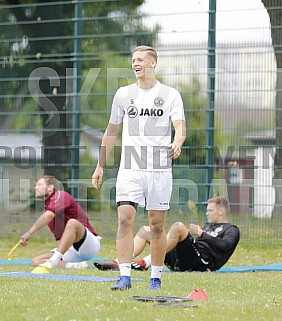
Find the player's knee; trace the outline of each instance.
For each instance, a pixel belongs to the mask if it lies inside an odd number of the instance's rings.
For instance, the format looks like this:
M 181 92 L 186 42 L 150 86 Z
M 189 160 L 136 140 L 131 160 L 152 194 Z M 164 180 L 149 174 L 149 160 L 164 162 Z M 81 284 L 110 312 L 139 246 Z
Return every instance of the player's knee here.
M 138 231 L 136 235 L 142 239 L 146 240 L 148 243 L 151 239 L 151 231 L 149 226 L 142 226 Z
M 188 231 L 187 227 L 181 222 L 177 222 L 178 224 L 179 233 L 181 234 L 185 233 L 185 235 Z
M 152 223 L 150 226 L 152 237 L 152 238 L 154 237 L 158 237 L 163 234 L 164 230 L 165 230 L 163 224 L 159 223 Z
M 185 225 L 181 222 L 176 222 L 172 224 L 170 228 L 170 232 L 171 231 L 175 233 L 179 233 L 184 227 L 185 229 Z
M 69 219 L 66 225 L 66 229 L 73 229 L 73 230 L 77 229 L 78 225 L 80 224 L 78 220 L 71 218 L 73 219 Z
M 184 224 L 181 222 L 176 222 L 172 224 L 169 230 L 168 234 L 170 238 L 174 239 L 179 238 L 179 236 L 184 227 Z
M 133 222 L 129 219 L 126 217 L 120 217 L 119 222 L 119 228 L 123 230 L 127 230 L 133 226 Z

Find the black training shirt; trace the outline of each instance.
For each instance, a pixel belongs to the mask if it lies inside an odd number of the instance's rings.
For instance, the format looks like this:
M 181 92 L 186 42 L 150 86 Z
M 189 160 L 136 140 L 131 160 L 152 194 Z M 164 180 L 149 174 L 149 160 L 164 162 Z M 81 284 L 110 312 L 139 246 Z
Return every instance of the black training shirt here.
M 240 237 L 240 233 L 238 227 L 229 223 L 219 223 L 217 224 L 207 224 L 203 227 L 203 231 L 202 235 L 195 240 L 195 244 L 198 250 L 200 251 L 202 258 L 209 260 L 211 262 L 210 267 L 211 270 L 216 270 L 222 267 L 228 260 L 234 251 L 239 241 Z

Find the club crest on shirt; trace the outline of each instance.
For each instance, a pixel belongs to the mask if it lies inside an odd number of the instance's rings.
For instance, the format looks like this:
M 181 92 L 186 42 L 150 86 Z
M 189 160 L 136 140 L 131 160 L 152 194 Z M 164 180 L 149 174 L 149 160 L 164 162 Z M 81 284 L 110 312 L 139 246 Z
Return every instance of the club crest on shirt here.
M 221 225 L 222 226 L 218 227 L 214 230 L 215 233 L 219 233 L 223 230 L 223 226 Z
M 222 225 L 218 227 L 214 230 L 212 231 L 209 230 L 205 232 L 209 233 L 208 234 L 214 237 L 217 237 L 219 233 L 223 230 L 223 226 Z
M 158 107 L 161 107 L 164 103 L 164 102 L 163 98 L 159 97 L 156 97 L 154 100 L 154 105 Z

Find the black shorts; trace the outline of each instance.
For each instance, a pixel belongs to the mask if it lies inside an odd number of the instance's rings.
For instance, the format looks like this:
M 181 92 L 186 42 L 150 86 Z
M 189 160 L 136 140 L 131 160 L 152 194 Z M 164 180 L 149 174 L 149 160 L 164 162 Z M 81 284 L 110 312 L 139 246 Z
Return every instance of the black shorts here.
M 165 259 L 165 265 L 172 271 L 177 271 L 181 272 L 186 271 L 205 271 L 210 270 L 210 267 L 212 264 L 209 259 L 205 258 L 205 259 L 201 256 L 200 252 L 195 248 L 194 240 L 192 236 L 188 234 L 187 238 L 181 242 L 177 244 L 176 248 L 166 254 Z

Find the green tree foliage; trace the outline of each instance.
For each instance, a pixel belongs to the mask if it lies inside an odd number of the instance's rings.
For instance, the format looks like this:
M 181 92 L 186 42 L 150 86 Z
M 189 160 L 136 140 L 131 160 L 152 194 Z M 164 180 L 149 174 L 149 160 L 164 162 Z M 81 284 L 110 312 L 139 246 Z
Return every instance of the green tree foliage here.
M 2 114 L 0 128 L 12 128 L 11 124 L 16 124 L 13 129 L 20 131 L 34 130 L 34 126 L 41 123 L 45 158 L 44 172 L 57 176 L 62 181 L 70 177 L 70 167 L 65 165 L 70 163 L 71 127 L 71 117 L 70 113 L 72 109 L 70 95 L 66 92 L 67 85 L 66 70 L 73 67 L 74 59 L 74 15 L 76 2 L 32 1 L 6 0 L 0 14 L 2 23 L 0 34 L 1 76 L 3 86 L 1 94 L 0 110 Z M 82 68 L 85 75 L 91 67 L 108 69 L 108 61 L 111 65 L 115 57 L 128 57 L 132 47 L 141 42 L 151 46 L 155 42 L 158 27 L 150 30 L 142 25 L 142 20 L 137 8 L 145 1 L 141 0 L 100 1 L 83 1 L 82 27 L 83 33 L 75 36 L 80 37 L 82 44 L 82 51 L 77 53 L 76 58 L 82 62 Z M 36 75 L 40 77 L 39 87 L 41 92 L 36 99 L 37 105 L 32 102 L 35 97 L 31 97 L 30 88 L 30 76 L 33 71 L 38 71 Z M 17 123 L 15 112 L 22 112 L 22 110 L 34 111 L 32 118 L 40 118 L 40 122 L 35 120 L 31 122 L 22 120 L 22 126 Z M 90 108 L 104 107 L 108 95 L 105 87 L 104 94 L 99 94 L 100 98 L 95 97 L 89 104 Z M 49 75 L 43 73 L 47 70 L 54 73 L 52 77 L 59 78 L 59 84 L 53 85 Z M 90 124 L 96 128 L 95 121 Z M 100 88 L 104 81 L 100 80 Z

